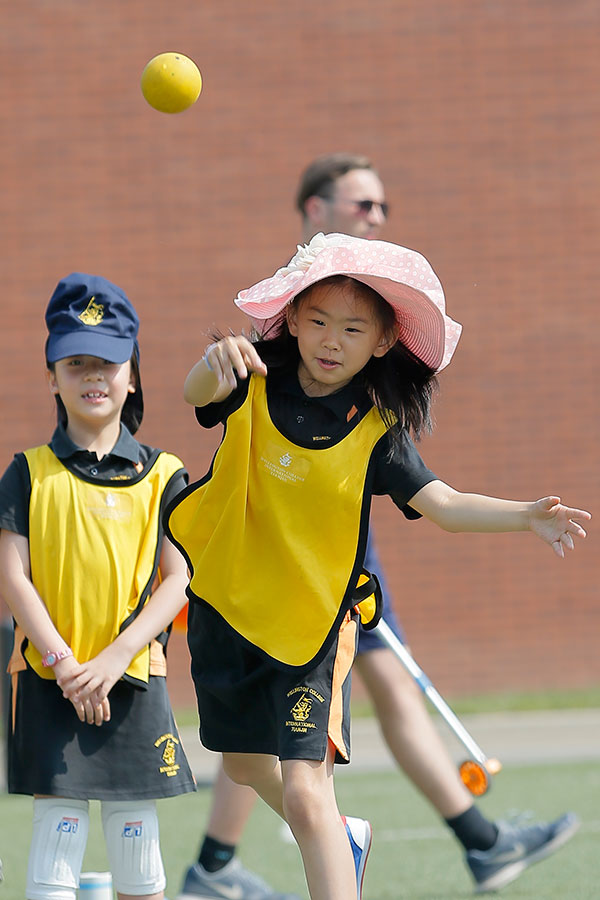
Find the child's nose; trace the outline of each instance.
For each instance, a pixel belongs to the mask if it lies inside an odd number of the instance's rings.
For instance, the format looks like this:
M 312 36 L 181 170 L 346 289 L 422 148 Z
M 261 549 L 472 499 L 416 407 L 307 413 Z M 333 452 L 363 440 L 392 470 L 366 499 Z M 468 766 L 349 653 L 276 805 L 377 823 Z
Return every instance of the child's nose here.
M 94 366 L 90 365 L 86 370 L 85 377 L 90 380 L 101 380 L 103 377 L 103 373 L 101 367 L 98 365 Z
M 324 341 L 324 346 L 328 348 L 339 348 L 339 339 L 335 331 L 328 330 L 325 336 Z

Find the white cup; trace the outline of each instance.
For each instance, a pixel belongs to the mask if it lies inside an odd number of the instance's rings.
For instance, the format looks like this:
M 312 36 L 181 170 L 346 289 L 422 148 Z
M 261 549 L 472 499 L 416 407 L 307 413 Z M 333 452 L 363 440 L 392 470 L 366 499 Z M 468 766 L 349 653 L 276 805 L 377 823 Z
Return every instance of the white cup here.
M 113 900 L 112 877 L 110 872 L 85 872 L 80 875 L 79 891 L 78 894 L 79 900 Z

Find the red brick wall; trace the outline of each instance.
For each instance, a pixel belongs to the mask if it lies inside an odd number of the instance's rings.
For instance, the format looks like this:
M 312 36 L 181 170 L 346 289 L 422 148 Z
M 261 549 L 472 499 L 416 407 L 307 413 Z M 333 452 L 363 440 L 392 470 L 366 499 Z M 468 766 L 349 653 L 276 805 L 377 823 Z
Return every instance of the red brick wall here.
M 230 301 L 237 290 L 270 273 L 290 255 L 300 234 L 292 199 L 299 171 L 315 154 L 344 148 L 370 154 L 379 165 L 393 209 L 386 236 L 426 253 L 446 286 L 449 310 L 465 327 L 457 357 L 443 377 L 435 432 L 422 449 L 430 466 L 457 488 L 528 499 L 555 492 L 573 504 L 599 511 L 598 449 L 598 157 L 599 9 L 594 0 L 489 0 L 388 0 L 285 3 L 227 0 L 217 3 L 104 0 L 98 3 L 25 1 L 3 4 L 2 88 L 3 256 L 0 466 L 6 466 L 14 451 L 47 439 L 53 424 L 53 408 L 43 383 L 43 309 L 58 279 L 74 269 L 101 273 L 125 287 L 142 316 L 142 370 L 147 406 L 143 438 L 181 453 L 194 477 L 203 473 L 217 436 L 200 432 L 180 397 L 184 374 L 203 350 L 210 327 L 242 324 Z M 427 522 L 407 523 L 386 500 L 375 503 L 375 529 L 393 594 L 417 658 L 443 691 L 598 684 L 598 527 L 572 557 L 561 562 L 531 536 L 461 536 L 442 534 Z M 139 91 L 139 75 L 148 58 L 170 48 L 189 54 L 200 64 L 206 85 L 197 106 L 180 116 L 164 116 L 147 107 Z

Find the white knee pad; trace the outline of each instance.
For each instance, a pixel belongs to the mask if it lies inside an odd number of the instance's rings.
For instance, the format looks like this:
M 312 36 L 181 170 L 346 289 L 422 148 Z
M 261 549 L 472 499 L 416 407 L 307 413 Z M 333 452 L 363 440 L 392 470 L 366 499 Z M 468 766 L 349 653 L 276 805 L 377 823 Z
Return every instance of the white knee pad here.
M 88 801 L 60 798 L 34 798 L 33 804 L 34 808 L 33 830 L 27 870 L 26 893 L 27 900 L 76 900 L 76 894 L 89 828 Z
M 158 820 L 155 801 L 102 801 L 102 820 L 107 851 L 114 887 L 119 893 L 134 895 L 152 894 L 165 890 L 166 880 L 160 850 Z

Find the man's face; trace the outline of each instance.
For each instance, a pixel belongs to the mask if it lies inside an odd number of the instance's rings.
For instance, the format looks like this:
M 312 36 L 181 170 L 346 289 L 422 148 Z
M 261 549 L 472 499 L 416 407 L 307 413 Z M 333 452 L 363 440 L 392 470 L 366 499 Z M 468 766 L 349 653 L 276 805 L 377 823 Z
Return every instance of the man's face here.
M 375 238 L 386 221 L 386 217 L 382 207 L 385 202 L 385 195 L 382 182 L 374 172 L 366 169 L 353 169 L 336 180 L 331 199 L 320 198 L 322 202 L 311 218 L 315 230 L 321 230 L 326 233 L 338 232 L 361 238 Z

